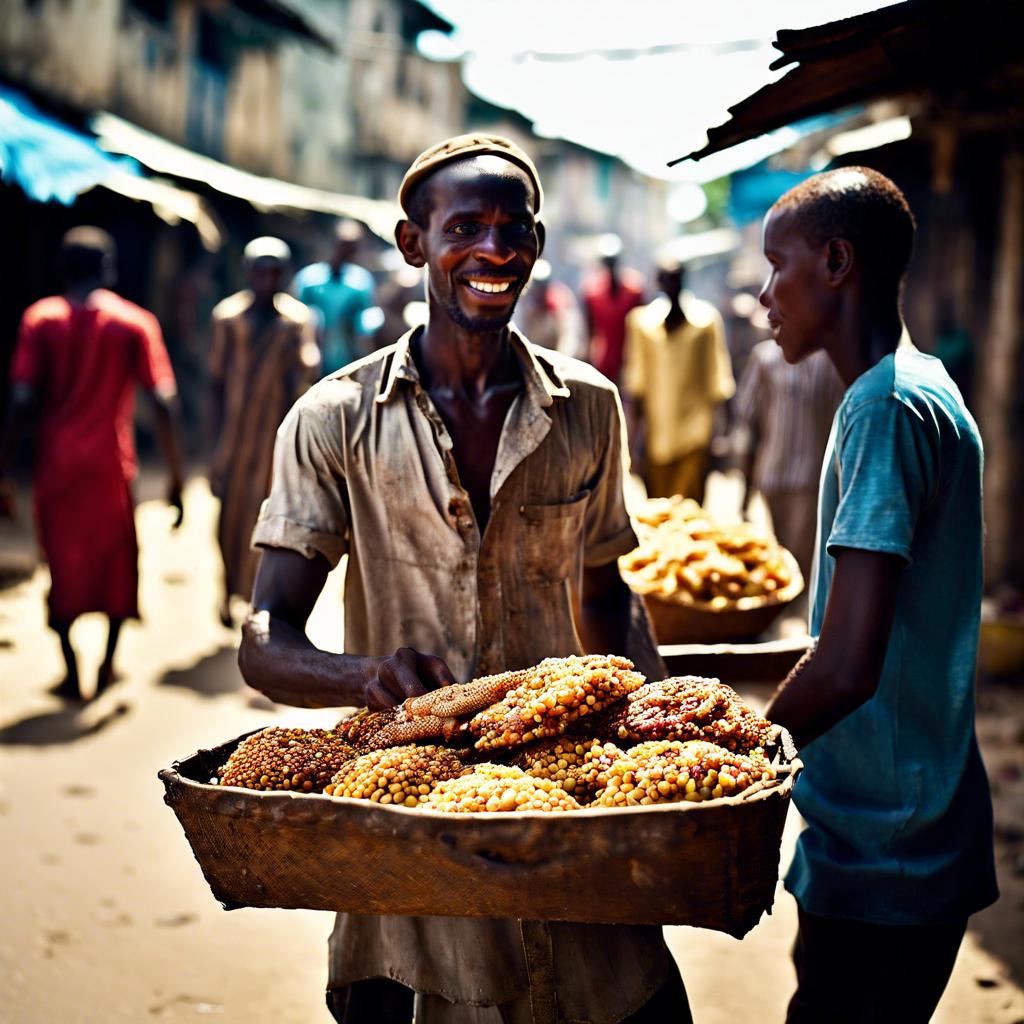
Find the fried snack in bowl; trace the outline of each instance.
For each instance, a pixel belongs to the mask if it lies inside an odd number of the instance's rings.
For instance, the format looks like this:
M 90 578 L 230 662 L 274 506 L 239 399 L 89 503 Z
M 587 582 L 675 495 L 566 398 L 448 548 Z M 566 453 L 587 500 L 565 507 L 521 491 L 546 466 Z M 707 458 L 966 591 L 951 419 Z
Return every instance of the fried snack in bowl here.
M 802 591 L 804 582 L 795 558 L 771 536 L 750 523 L 720 523 L 708 515 L 694 500 L 678 498 L 648 500 L 635 513 L 639 546 L 619 559 L 620 574 L 633 591 L 645 597 L 660 642 L 721 641 L 756 635 L 768 626 L 779 610 Z M 717 624 L 685 612 L 735 614 Z

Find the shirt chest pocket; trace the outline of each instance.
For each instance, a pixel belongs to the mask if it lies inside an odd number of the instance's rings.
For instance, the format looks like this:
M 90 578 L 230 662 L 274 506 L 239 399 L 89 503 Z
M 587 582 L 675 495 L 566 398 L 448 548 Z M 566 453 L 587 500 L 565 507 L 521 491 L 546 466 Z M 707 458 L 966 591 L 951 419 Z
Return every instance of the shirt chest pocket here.
M 524 578 L 530 583 L 539 584 L 557 583 L 575 576 L 581 561 L 585 523 L 585 513 L 590 494 L 589 490 L 578 493 L 565 502 L 549 504 L 519 504 L 519 523 L 517 551 Z

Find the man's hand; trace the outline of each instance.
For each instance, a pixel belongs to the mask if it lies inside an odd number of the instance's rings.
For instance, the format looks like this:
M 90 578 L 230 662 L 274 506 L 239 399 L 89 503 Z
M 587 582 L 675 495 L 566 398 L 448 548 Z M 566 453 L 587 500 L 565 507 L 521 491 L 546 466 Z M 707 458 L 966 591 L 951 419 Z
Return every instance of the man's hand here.
M 456 682 L 447 664 L 439 657 L 423 654 L 409 647 L 401 647 L 391 656 L 380 658 L 367 658 L 364 673 L 364 694 L 367 707 L 375 711 L 395 706 L 407 699 Z
M 180 528 L 183 522 L 184 517 L 183 498 L 183 484 L 182 480 L 176 477 L 172 477 L 168 486 L 168 491 L 167 502 L 175 511 L 175 517 L 172 523 L 172 530 L 176 530 Z

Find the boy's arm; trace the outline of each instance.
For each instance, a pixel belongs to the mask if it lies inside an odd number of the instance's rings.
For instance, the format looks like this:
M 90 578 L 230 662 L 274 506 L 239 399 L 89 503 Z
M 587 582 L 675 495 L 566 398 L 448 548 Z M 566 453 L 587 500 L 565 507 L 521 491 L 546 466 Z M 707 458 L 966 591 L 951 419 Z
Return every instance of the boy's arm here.
M 816 648 L 801 660 L 778 689 L 766 709 L 766 717 L 789 730 L 799 748 L 811 742 L 870 699 L 877 690 L 887 650 L 895 612 L 900 574 L 906 562 L 896 555 L 842 547 L 834 552 L 836 562 L 823 624 Z

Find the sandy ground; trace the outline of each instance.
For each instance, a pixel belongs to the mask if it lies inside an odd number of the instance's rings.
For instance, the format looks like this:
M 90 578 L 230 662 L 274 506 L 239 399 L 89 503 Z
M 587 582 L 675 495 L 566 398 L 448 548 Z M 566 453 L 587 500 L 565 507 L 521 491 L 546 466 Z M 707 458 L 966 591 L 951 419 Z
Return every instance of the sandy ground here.
M 14 1024 L 168 1022 L 208 1017 L 251 1024 L 308 1024 L 331 1019 L 324 1008 L 325 944 L 332 918 L 317 912 L 250 910 L 224 912 L 211 896 L 173 815 L 164 805 L 156 772 L 177 758 L 259 726 L 275 723 L 324 724 L 337 715 L 277 707 L 244 687 L 234 662 L 238 633 L 220 627 L 215 614 L 219 566 L 211 539 L 214 507 L 203 482 L 188 489 L 186 526 L 171 535 L 168 510 L 153 501 L 140 505 L 143 622 L 127 626 L 120 651 L 121 683 L 93 703 L 71 709 L 46 693 L 62 674 L 58 644 L 44 622 L 45 569 L 0 594 L 0 869 L 5 895 L 0 937 L 0 1020 Z M 1005 686 L 982 688 L 980 730 L 996 796 L 1002 900 L 974 919 L 935 1021 L 945 1024 L 1024 1022 L 1024 830 L 1022 826 L 1024 689 Z M 781 889 L 774 909 L 742 943 L 723 935 L 692 929 L 666 929 L 682 969 L 698 1024 L 734 1024 L 736 1020 L 780 1021 L 794 981 L 787 955 L 795 927 L 794 903 Z M 325 647 L 341 644 L 335 579 L 313 618 L 311 633 Z M 91 685 L 104 636 L 101 623 L 85 619 L 76 630 L 85 678 Z M 30 549 L 25 528 L 0 530 L 0 561 L 23 560 Z M 788 860 L 799 822 L 792 816 L 782 856 Z

